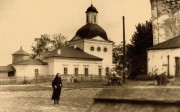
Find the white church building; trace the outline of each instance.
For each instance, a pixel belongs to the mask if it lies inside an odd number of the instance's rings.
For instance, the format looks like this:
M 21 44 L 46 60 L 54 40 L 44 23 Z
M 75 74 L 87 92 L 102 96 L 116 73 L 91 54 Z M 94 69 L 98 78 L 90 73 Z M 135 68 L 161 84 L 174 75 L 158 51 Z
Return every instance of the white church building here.
M 154 73 L 155 69 L 158 73 L 158 74 L 165 73 L 169 76 L 171 76 L 180 77 L 180 15 L 179 17 L 180 11 L 180 7 L 179 9 L 180 2 L 177 0 L 150 0 L 151 2 L 152 17 L 153 33 L 153 44 L 154 46 L 148 49 L 147 48 L 148 58 L 147 62 L 148 64 L 148 74 L 153 73 Z
M 37 75 L 54 75 L 57 73 L 59 73 L 63 75 L 86 75 L 84 76 L 92 75 L 96 75 L 103 76 L 108 75 L 112 67 L 112 50 L 113 42 L 109 40 L 107 35 L 104 29 L 98 25 L 98 12 L 96 8 L 92 5 L 87 9 L 86 14 L 86 24 L 79 29 L 76 33 L 74 37 L 69 41 L 69 45 L 58 48 L 51 51 L 47 53 L 37 55 L 34 59 L 30 59 L 30 54 L 25 51 L 24 51 L 21 46 L 20 50 L 19 50 L 12 54 L 12 63 L 8 67 L 10 66 L 14 68 L 13 70 L 15 78 L 16 77 L 28 77 L 33 78 Z M 11 69 L 10 71 L 5 71 L 8 73 L 12 73 Z

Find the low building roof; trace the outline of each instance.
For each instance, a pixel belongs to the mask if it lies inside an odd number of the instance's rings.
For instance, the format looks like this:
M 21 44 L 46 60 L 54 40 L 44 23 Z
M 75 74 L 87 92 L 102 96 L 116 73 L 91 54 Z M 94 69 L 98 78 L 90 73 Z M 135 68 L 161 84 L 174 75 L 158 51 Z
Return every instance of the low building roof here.
M 148 50 L 152 50 L 165 49 L 179 48 L 180 48 L 180 35 L 178 36 L 173 38 L 158 44 L 153 46 L 153 47 L 148 48 Z
M 0 72 L 11 72 L 15 71 L 15 68 L 12 66 L 0 66 Z
M 13 64 L 15 65 L 47 65 L 47 63 L 42 61 L 43 60 L 37 59 L 31 59 L 21 62 Z
M 22 48 L 21 46 L 20 50 L 19 50 L 12 54 L 15 55 L 25 55 L 29 56 L 29 53 L 28 53 L 22 49 Z
M 86 53 L 78 48 L 75 48 L 67 46 L 64 46 L 58 49 L 56 49 L 52 51 L 50 51 L 46 57 L 47 58 L 52 57 L 56 57 L 71 58 L 82 59 L 97 60 L 103 60 L 103 59 L 93 55 Z

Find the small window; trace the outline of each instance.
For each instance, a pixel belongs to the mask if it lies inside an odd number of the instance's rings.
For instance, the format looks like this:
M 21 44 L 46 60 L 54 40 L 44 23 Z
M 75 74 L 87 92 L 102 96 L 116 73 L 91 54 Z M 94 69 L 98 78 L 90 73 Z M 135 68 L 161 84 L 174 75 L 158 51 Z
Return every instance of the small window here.
M 64 70 L 64 74 L 67 75 L 68 73 L 68 68 L 65 67 Z
M 35 69 L 35 76 L 38 76 L 39 74 L 38 69 Z
M 85 68 L 84 74 L 87 76 L 88 74 L 88 68 Z
M 94 21 L 96 24 L 96 14 L 94 17 Z
M 108 66 L 106 69 L 106 76 L 109 76 L 109 73 L 110 71 Z
M 78 75 L 78 68 L 75 68 L 74 70 L 74 74 L 77 75 Z
M 101 51 L 101 48 L 99 47 L 98 46 L 97 51 Z
M 99 68 L 99 73 L 100 77 L 102 74 L 102 70 L 103 69 Z
M 94 47 L 92 45 L 90 49 L 92 51 L 94 51 Z
M 89 16 L 87 14 L 86 21 L 88 23 Z
M 105 46 L 104 51 L 105 52 L 107 52 L 107 48 Z

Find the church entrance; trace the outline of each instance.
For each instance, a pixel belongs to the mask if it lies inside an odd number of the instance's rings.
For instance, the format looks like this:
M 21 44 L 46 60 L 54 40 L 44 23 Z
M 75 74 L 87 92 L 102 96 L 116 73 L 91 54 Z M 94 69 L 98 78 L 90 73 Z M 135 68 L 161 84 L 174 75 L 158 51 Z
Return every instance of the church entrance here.
M 176 57 L 175 60 L 175 75 L 176 77 L 180 77 L 180 57 Z

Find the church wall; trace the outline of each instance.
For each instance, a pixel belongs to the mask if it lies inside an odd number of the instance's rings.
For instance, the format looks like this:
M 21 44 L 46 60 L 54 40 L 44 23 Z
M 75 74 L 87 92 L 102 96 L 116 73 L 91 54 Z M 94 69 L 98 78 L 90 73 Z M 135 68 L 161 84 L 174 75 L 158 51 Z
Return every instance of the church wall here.
M 18 78 L 24 78 L 24 77 L 28 79 L 32 79 L 35 78 L 35 69 L 38 69 L 38 74 L 41 75 L 47 75 L 47 65 L 14 65 L 12 66 L 16 69 L 15 76 Z
M 13 66 L 15 69 L 16 70 L 15 75 L 17 77 L 25 77 L 23 76 L 27 77 L 27 65 L 13 65 Z
M 7 78 L 8 76 L 8 72 L 2 72 L 1 70 L 0 74 L 0 78 Z
M 81 59 L 77 59 L 61 58 L 54 58 L 54 65 L 53 63 L 54 68 L 53 70 L 55 74 L 57 73 L 64 74 L 64 68 L 67 68 L 68 69 L 68 73 L 66 74 L 74 74 L 74 69 L 77 68 L 78 68 L 78 74 L 84 74 L 84 69 L 87 67 L 89 71 L 89 75 L 98 75 L 98 67 L 102 65 L 101 61 L 85 60 Z
M 47 72 L 47 65 L 28 65 L 28 70 L 27 68 L 28 74 L 28 76 L 33 77 L 35 77 L 35 69 L 38 69 L 38 75 L 48 75 Z
M 174 37 L 178 35 L 180 35 L 180 0 L 151 0 L 152 19 L 153 31 L 153 45 L 160 43 Z
M 71 42 L 70 41 L 69 46 L 74 47 L 76 44 L 76 48 L 77 47 L 82 50 L 84 50 L 84 41 L 82 40 L 79 40 L 75 41 Z
M 48 64 L 47 67 L 47 71 L 48 75 L 54 75 L 55 74 L 54 69 L 54 59 L 50 58 L 45 60 L 47 61 Z
M 102 66 L 103 70 L 102 71 L 104 75 L 105 73 L 105 68 L 107 67 L 112 68 L 112 43 L 105 41 L 106 42 L 100 41 L 92 41 L 88 40 L 86 41 L 85 42 L 85 46 L 84 51 L 95 56 L 99 57 L 103 59 L 102 62 Z M 94 47 L 94 51 L 91 50 L 92 45 Z M 101 50 L 99 51 L 98 52 L 98 48 L 99 46 Z M 107 48 L 107 50 L 105 53 L 104 48 Z
M 149 50 L 148 53 L 148 73 L 153 73 L 155 69 L 159 68 L 158 69 L 158 73 L 160 74 L 166 71 L 167 74 L 168 61 L 168 58 L 167 57 L 169 54 L 169 72 L 170 76 L 174 76 L 175 74 L 175 57 L 179 57 L 180 55 L 180 48 L 176 48 L 178 49 L 169 49 L 153 50 Z

